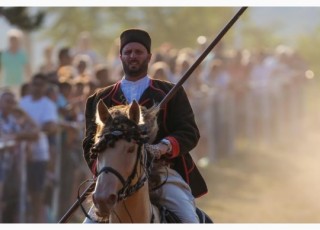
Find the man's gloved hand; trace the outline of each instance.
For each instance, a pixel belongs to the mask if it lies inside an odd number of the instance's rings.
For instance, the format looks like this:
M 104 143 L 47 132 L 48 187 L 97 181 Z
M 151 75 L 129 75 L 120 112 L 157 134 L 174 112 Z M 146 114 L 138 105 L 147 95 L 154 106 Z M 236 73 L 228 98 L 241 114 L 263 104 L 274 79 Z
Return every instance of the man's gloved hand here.
M 145 146 L 147 150 L 148 151 L 154 155 L 155 159 L 160 159 L 161 157 L 162 156 L 170 153 L 172 148 L 170 142 L 166 141 L 166 143 L 165 144 L 162 140 L 160 143 L 152 145 L 150 144 L 146 144 Z

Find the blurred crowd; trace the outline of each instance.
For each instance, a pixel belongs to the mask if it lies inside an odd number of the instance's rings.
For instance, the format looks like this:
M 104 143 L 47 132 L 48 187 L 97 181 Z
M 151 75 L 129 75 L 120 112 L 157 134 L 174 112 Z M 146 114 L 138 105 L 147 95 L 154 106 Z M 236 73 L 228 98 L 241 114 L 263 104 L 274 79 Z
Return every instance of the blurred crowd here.
M 76 200 L 79 185 L 83 181 L 92 177 L 82 156 L 82 141 L 84 129 L 84 108 L 87 97 L 98 88 L 107 86 L 120 80 L 123 76 L 122 67 L 119 58 L 119 48 L 116 40 L 107 57 L 102 57 L 92 46 L 93 39 L 88 31 L 81 33 L 74 46 L 60 48 L 48 46 L 43 51 L 42 65 L 37 70 L 31 70 L 28 57 L 22 44 L 23 35 L 20 31 L 13 29 L 8 32 L 8 48 L 1 51 L 0 119 L 0 222 L 8 223 L 15 222 L 33 223 L 38 222 L 57 222 Z M 289 47 L 280 45 L 272 50 L 251 51 L 244 49 L 239 50 L 227 49 L 221 41 L 212 51 L 184 84 L 195 114 L 201 133 L 199 145 L 193 151 L 193 157 L 204 167 L 219 157 L 236 153 L 242 143 L 269 144 L 289 135 L 299 132 L 304 111 L 304 102 L 307 65 L 297 52 Z M 175 83 L 179 80 L 209 44 L 206 37 L 199 36 L 196 48 L 188 48 L 178 49 L 168 42 L 153 48 L 153 58 L 150 64 L 149 75 L 154 78 L 161 79 Z

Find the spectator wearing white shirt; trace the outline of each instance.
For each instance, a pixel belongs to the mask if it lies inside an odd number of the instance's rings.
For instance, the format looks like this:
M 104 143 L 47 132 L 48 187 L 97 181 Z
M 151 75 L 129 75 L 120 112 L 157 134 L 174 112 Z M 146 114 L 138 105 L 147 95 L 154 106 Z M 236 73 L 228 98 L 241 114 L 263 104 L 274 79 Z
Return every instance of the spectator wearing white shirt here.
M 31 197 L 30 204 L 32 210 L 28 213 L 32 213 L 31 222 L 47 222 L 44 218 L 44 204 L 45 182 L 48 164 L 50 159 L 49 144 L 47 135 L 57 132 L 58 114 L 56 105 L 49 99 L 45 96 L 47 84 L 46 76 L 42 74 L 37 74 L 33 76 L 30 86 L 30 94 L 22 98 L 20 102 L 20 105 L 38 125 L 41 130 L 38 141 L 34 142 L 31 158 L 27 164 L 28 191 Z

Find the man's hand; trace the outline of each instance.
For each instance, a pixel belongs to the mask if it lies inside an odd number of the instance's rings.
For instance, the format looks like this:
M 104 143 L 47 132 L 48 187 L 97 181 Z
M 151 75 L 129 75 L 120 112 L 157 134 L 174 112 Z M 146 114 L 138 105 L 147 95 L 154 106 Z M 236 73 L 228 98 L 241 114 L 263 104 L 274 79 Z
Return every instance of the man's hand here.
M 148 144 L 145 145 L 147 150 L 154 155 L 155 159 L 160 159 L 161 157 L 162 156 L 167 154 L 170 153 L 171 149 L 168 145 L 161 142 L 159 143 L 154 145 Z

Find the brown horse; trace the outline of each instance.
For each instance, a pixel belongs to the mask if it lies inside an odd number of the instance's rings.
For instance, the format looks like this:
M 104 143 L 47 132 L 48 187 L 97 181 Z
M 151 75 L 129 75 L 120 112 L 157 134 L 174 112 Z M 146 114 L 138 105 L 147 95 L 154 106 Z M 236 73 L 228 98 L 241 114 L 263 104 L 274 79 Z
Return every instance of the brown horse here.
M 92 195 L 92 199 L 95 207 L 95 212 L 98 220 L 107 220 L 111 223 L 148 223 L 152 222 L 156 223 L 160 222 L 159 210 L 150 202 L 148 178 L 150 174 L 152 159 L 148 159 L 147 151 L 145 151 L 144 144 L 153 142 L 156 136 L 158 129 L 156 116 L 159 108 L 155 107 L 148 109 L 139 106 L 136 101 L 127 106 L 121 105 L 108 109 L 104 103 L 100 101 L 97 107 L 97 132 L 95 136 L 95 143 L 92 149 L 93 157 L 97 157 L 97 169 L 98 175 L 95 189 Z
M 97 176 L 95 189 L 92 194 L 92 199 L 94 206 L 95 220 L 100 222 L 119 223 L 179 223 L 180 221 L 176 215 L 157 203 L 156 194 L 157 189 L 166 181 L 162 182 L 158 172 L 163 166 L 153 159 L 153 155 L 147 152 L 145 147 L 154 141 L 158 132 L 157 115 L 159 111 L 159 107 L 155 106 L 149 109 L 139 106 L 137 102 L 133 101 L 131 105 L 121 105 L 108 108 L 101 99 L 97 106 L 96 119 L 97 127 L 97 131 L 94 139 L 95 143 L 91 150 L 91 157 L 97 159 Z M 201 223 L 212 223 L 212 221 L 202 210 L 196 209 Z M 91 216 L 85 215 L 92 220 Z

